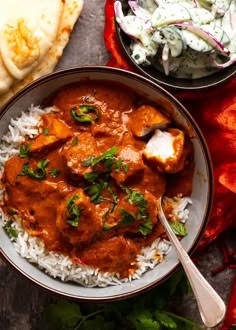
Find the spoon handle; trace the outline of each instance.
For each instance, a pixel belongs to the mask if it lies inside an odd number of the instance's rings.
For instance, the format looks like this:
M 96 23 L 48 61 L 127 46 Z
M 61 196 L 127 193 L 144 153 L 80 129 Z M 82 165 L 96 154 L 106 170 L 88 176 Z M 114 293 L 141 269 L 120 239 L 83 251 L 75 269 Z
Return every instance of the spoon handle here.
M 219 324 L 223 319 L 225 315 L 226 309 L 224 302 L 199 271 L 186 252 L 173 232 L 166 218 L 162 209 L 161 203 L 161 199 L 159 199 L 158 203 L 160 219 L 163 225 L 172 244 L 175 248 L 177 252 L 180 261 L 184 269 L 191 286 L 196 299 L 199 310 L 203 323 L 208 327 L 213 327 Z

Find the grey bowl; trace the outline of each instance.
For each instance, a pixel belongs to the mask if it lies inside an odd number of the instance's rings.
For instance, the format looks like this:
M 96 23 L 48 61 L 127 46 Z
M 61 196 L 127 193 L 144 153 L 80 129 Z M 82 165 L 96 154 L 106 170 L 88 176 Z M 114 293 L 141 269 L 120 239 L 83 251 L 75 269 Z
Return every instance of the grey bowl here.
M 196 167 L 194 175 L 193 190 L 191 197 L 194 203 L 190 208 L 190 218 L 187 224 L 187 229 L 189 233 L 182 241 L 184 247 L 190 254 L 195 250 L 205 230 L 210 213 L 213 196 L 213 174 L 210 157 L 205 140 L 199 128 L 187 110 L 168 92 L 153 82 L 139 75 L 118 69 L 94 66 L 95 67 L 81 67 L 68 69 L 50 74 L 35 81 L 19 92 L 8 102 L 2 110 L 0 117 L 0 139 L 7 131 L 10 120 L 20 115 L 21 111 L 26 109 L 32 104 L 37 105 L 54 92 L 61 86 L 86 79 L 93 80 L 107 80 L 113 82 L 118 82 L 128 87 L 133 89 L 152 103 L 159 105 L 165 109 L 179 125 L 189 131 L 191 135 L 194 148 L 194 154 Z M 86 301 L 109 301 L 123 299 L 138 294 L 159 284 L 173 273 L 180 266 L 174 249 L 168 254 L 164 262 L 158 265 L 152 270 L 145 273 L 140 280 L 135 280 L 130 283 L 125 283 L 121 285 L 103 288 L 86 288 L 74 283 L 62 282 L 49 276 L 35 266 L 19 256 L 14 249 L 12 244 L 2 227 L 0 227 L 0 255 L 16 270 L 35 284 L 52 292 L 64 296 Z
M 115 23 L 116 31 L 118 38 L 119 43 L 125 57 L 128 61 L 137 71 L 137 72 L 145 77 L 150 79 L 166 88 L 170 89 L 196 90 L 204 89 L 217 86 L 223 83 L 231 77 L 236 73 L 236 63 L 224 69 L 205 77 L 194 79 L 188 79 L 178 78 L 167 76 L 163 73 L 152 66 L 138 65 L 131 56 L 130 45 L 131 40 L 120 28 L 117 23 Z M 127 0 L 121 0 L 122 5 L 124 13 L 127 11 Z

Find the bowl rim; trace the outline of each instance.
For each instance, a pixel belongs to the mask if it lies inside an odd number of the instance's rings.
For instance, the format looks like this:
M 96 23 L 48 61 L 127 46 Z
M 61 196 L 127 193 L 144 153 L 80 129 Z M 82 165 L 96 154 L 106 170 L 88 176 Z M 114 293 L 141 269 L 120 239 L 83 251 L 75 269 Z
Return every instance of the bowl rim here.
M 128 36 L 122 31 L 117 22 L 115 18 L 115 13 L 114 18 L 115 31 L 117 38 L 119 44 L 124 56 L 133 67 L 133 68 L 137 70 L 140 75 L 143 75 L 158 84 L 162 85 L 166 88 L 174 90 L 178 90 L 197 91 L 204 90 L 216 87 L 220 85 L 229 80 L 232 76 L 236 75 L 236 63 L 234 63 L 228 67 L 222 70 L 220 70 L 207 76 L 198 78 L 196 79 L 180 78 L 169 76 L 171 80 L 178 82 L 178 80 L 185 82 L 184 86 L 174 85 L 176 84 L 167 81 L 163 81 L 161 77 L 166 77 L 163 72 L 157 70 L 153 68 L 153 71 L 160 74 L 160 79 L 154 76 L 150 73 L 146 71 L 144 65 L 138 65 L 130 55 L 125 44 L 125 39 L 130 40 Z M 188 83 L 193 82 L 193 81 L 198 82 L 203 79 L 206 80 L 211 79 L 211 77 L 223 72 L 224 74 L 226 71 L 230 71 L 222 77 L 216 81 L 208 82 L 195 86 L 188 85 Z M 117 0 L 122 3 L 122 0 Z
M 104 66 L 88 65 L 68 68 L 56 71 L 39 78 L 29 84 L 16 93 L 0 110 L 0 121 L 4 115 L 15 102 L 31 90 L 42 84 L 52 80 L 55 78 L 62 78 L 66 75 L 74 74 L 82 72 L 91 72 L 96 71 L 101 72 L 108 72 L 112 74 L 119 74 L 143 82 L 159 91 L 173 103 L 177 106 L 183 116 L 190 122 L 197 134 L 203 153 L 208 172 L 207 175 L 209 184 L 207 196 L 207 205 L 202 223 L 199 229 L 198 235 L 194 239 L 188 252 L 191 255 L 196 249 L 204 233 L 208 223 L 213 203 L 214 191 L 214 177 L 213 166 L 209 150 L 205 139 L 198 125 L 192 116 L 184 106 L 168 91 L 153 81 L 146 78 L 138 74 L 122 69 Z M 86 297 L 60 291 L 60 289 L 54 289 L 36 279 L 22 269 L 12 261 L 0 246 L 0 257 L 25 278 L 38 287 L 40 287 L 48 292 L 61 296 L 74 299 L 78 301 L 97 302 L 108 302 L 121 300 L 136 296 L 151 289 L 160 284 L 170 277 L 175 271 L 181 267 L 180 262 L 175 266 L 165 275 L 140 288 L 132 290 L 131 292 L 124 293 L 103 297 L 94 296 L 92 297 Z M 61 283 L 59 279 L 57 283 Z

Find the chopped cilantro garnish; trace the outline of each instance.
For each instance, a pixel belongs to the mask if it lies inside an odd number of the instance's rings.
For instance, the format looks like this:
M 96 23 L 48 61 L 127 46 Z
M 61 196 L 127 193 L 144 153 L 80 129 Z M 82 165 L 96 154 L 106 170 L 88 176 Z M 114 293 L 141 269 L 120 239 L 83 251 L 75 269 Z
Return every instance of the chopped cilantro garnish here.
M 114 162 L 114 166 L 115 172 L 120 172 L 121 169 L 123 169 L 125 173 L 127 173 L 129 169 L 129 168 L 128 164 L 124 163 L 120 157 L 118 160 Z
M 75 136 L 71 143 L 71 146 L 75 146 L 78 145 L 78 138 L 79 137 Z
M 107 182 L 100 180 L 100 181 L 89 186 L 84 189 L 88 194 L 90 197 L 91 202 L 97 204 L 101 202 L 110 199 L 105 198 L 101 196 L 102 191 L 107 188 L 108 184 Z
M 91 156 L 90 156 L 85 160 L 82 163 L 82 165 L 87 167 L 90 166 L 94 166 L 101 162 L 102 161 L 107 161 L 111 160 L 116 156 L 118 152 L 118 148 L 115 146 L 113 146 L 113 147 L 105 152 L 101 155 L 97 157 Z
M 67 214 L 66 222 L 70 224 L 72 226 L 77 227 L 79 224 L 79 220 L 82 209 L 79 208 L 77 204 L 75 204 L 75 200 L 79 199 L 79 195 L 77 193 L 67 200 L 66 209 L 66 216 Z
M 85 173 L 84 176 L 85 179 L 90 182 L 93 182 L 97 180 L 99 176 L 99 174 L 95 172 L 91 172 L 89 173 Z
M 33 143 L 29 143 L 25 145 L 21 145 L 20 148 L 20 155 L 19 153 L 20 158 L 29 158 L 30 156 L 30 147 L 32 144 Z
M 6 232 L 10 238 L 15 239 L 18 237 L 18 233 L 17 229 L 12 227 L 13 226 L 7 225 L 5 225 L 4 228 L 6 231 Z
M 128 212 L 122 208 L 119 211 L 119 213 L 123 216 L 122 220 L 119 221 L 118 225 L 122 226 L 123 225 L 131 225 L 133 224 L 135 220 L 135 216 L 132 213 Z
M 183 223 L 177 222 L 170 222 L 170 225 L 173 231 L 176 235 L 183 236 L 183 237 L 187 235 L 187 232 L 185 227 Z
M 52 177 L 56 177 L 55 178 L 59 176 L 61 172 L 60 170 L 55 168 L 51 168 L 49 171 L 49 173 Z
M 26 163 L 23 165 L 21 173 L 20 173 L 16 176 L 28 176 L 34 179 L 38 180 L 42 180 L 46 178 L 46 168 L 49 163 L 49 161 L 50 160 L 46 159 L 38 162 L 37 167 L 35 171 L 31 169 L 29 163 Z
M 49 132 L 48 129 L 49 128 L 44 128 L 43 131 L 43 135 L 47 136 Z
M 152 232 L 153 226 L 152 220 L 149 218 L 147 218 L 147 220 L 141 223 L 139 227 L 139 232 L 144 236 L 146 236 Z

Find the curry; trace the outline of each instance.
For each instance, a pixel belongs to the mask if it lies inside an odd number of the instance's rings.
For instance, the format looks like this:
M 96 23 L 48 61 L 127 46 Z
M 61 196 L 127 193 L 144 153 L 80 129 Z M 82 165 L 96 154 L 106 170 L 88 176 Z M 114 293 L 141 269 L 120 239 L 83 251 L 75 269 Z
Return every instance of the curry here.
M 136 268 L 135 260 L 142 248 L 148 245 L 165 233 L 158 219 L 157 199 L 164 194 L 170 197 L 179 196 L 187 196 L 191 195 L 194 165 L 192 144 L 188 136 L 160 109 L 148 103 L 132 90 L 128 90 L 121 85 L 104 82 L 89 81 L 64 86 L 53 95 L 50 104 L 55 108 L 53 112 L 42 114 L 39 125 L 39 134 L 33 138 L 28 138 L 20 147 L 19 155 L 11 158 L 6 162 L 2 181 L 6 192 L 3 209 L 5 213 L 12 214 L 22 221 L 24 227 L 30 235 L 42 239 L 47 250 L 63 253 L 70 256 L 75 262 L 95 267 L 104 272 L 114 272 L 125 278 Z M 164 145 L 164 156 L 156 153 L 156 140 L 153 147 L 152 139 L 165 139 L 172 143 L 172 156 L 167 155 L 170 148 Z M 166 212 L 171 213 L 171 204 Z

